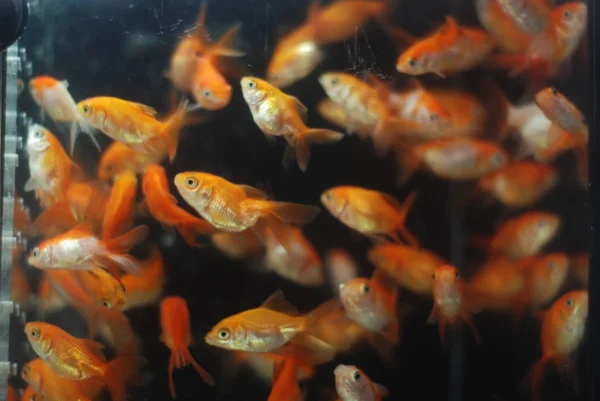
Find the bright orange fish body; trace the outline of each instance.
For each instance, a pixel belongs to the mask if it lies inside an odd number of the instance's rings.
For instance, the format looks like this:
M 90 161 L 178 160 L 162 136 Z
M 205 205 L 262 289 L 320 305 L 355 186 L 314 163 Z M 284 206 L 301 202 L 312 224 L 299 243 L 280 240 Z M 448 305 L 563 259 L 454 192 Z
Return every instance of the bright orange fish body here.
M 103 152 L 98 166 L 97 173 L 99 179 L 107 181 L 111 181 L 121 173 L 128 170 L 140 175 L 148 164 L 160 164 L 168 155 L 166 145 L 161 139 L 152 141 L 153 143 L 150 147 L 155 150 L 152 152 L 142 152 L 136 151 L 121 142 L 115 141 L 110 144 Z
M 164 264 L 160 250 L 155 244 L 151 249 L 150 254 L 148 258 L 140 261 L 141 271 L 139 275 L 127 274 L 121 276 L 121 284 L 125 287 L 127 298 L 122 310 L 127 310 L 138 307 L 155 304 L 160 298 L 163 290 L 164 276 Z
M 102 227 L 102 240 L 108 240 L 117 236 L 123 233 L 128 229 L 132 222 L 133 216 L 133 210 L 137 193 L 137 178 L 134 172 L 130 171 L 125 171 L 116 178 L 112 186 L 111 191 L 106 203 Z
M 499 48 L 508 53 L 524 51 L 529 43 L 530 36 L 519 29 L 508 16 L 504 13 L 496 0 L 476 0 L 476 6 L 479 20 L 484 28 L 493 36 L 497 43 Z
M 297 363 L 293 358 L 287 358 L 282 361 L 275 361 L 273 364 L 273 385 L 267 401 L 302 401 L 303 398 L 302 393 L 298 384 L 297 373 L 298 368 Z
M 191 364 L 206 383 L 213 385 L 215 380 L 195 361 L 188 348 L 192 343 L 192 338 L 190 326 L 190 316 L 186 301 L 183 298 L 174 296 L 164 298 L 161 302 L 160 311 L 161 327 L 162 329 L 161 340 L 171 351 L 171 356 L 169 362 L 169 385 L 172 397 L 176 398 L 175 388 L 172 373 L 175 367 L 182 368 Z

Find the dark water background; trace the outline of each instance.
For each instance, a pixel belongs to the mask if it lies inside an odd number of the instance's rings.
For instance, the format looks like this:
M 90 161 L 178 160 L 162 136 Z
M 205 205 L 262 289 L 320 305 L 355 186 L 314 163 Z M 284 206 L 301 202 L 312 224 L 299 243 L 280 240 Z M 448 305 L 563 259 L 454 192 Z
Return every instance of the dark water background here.
M 475 233 L 490 234 L 501 220 L 513 215 L 496 206 L 481 214 L 460 205 L 462 196 L 471 190 L 471 184 L 451 184 L 421 172 L 402 189 L 395 186 L 395 164 L 391 158 L 377 159 L 370 144 L 349 136 L 335 146 L 314 146 L 308 171 L 302 174 L 295 166 L 285 171 L 281 164 L 284 145 L 281 141 L 273 149 L 253 122 L 236 81 L 232 83 L 234 95 L 230 106 L 215 113 L 212 122 L 184 130 L 175 162 L 166 168 L 170 180 L 179 171 L 196 170 L 218 174 L 234 182 L 252 185 L 268 184 L 277 200 L 319 205 L 320 192 L 335 185 L 357 185 L 389 193 L 403 200 L 411 190 L 418 190 L 417 200 L 407 224 L 424 246 L 456 264 L 466 277 L 481 263 L 483 254 L 468 246 L 468 237 Z M 162 76 L 177 41 L 193 26 L 200 5 L 198 0 L 41 0 L 31 2 L 32 16 L 21 42 L 33 63 L 33 75 L 46 74 L 69 81 L 69 89 L 76 101 L 93 96 L 114 96 L 151 105 L 164 115 L 168 112 L 170 83 Z M 402 326 L 402 343 L 394 353 L 395 366 L 386 366 L 370 348 L 356 349 L 319 368 L 314 379 L 309 381 L 307 399 L 330 401 L 334 384 L 333 369 L 338 363 L 355 364 L 389 389 L 391 400 L 527 400 L 531 397 L 521 382 L 529 367 L 540 356 L 538 323 L 528 317 L 514 334 L 510 316 L 484 312 L 473 319 L 484 341 L 478 346 L 467 329 L 459 332 L 447 354 L 441 346 L 436 327 L 425 324 L 432 304 L 403 291 L 402 301 L 412 307 Z M 181 400 L 267 400 L 270 389 L 244 369 L 235 374 L 225 361 L 226 351 L 204 345 L 203 335 L 221 318 L 258 305 L 278 288 L 283 290 L 287 299 L 304 312 L 332 296 L 328 286 L 308 290 L 270 274 L 256 274 L 212 248 L 192 249 L 179 236 L 172 247 L 163 247 L 166 269 L 165 295 L 178 294 L 186 298 L 192 314 L 192 331 L 197 342 L 191 353 L 217 380 L 214 389 L 205 385 L 191 368 L 175 371 L 176 392 Z M 278 37 L 303 21 L 309 2 L 305 0 L 224 0 L 208 2 L 207 31 L 216 38 L 235 22 L 243 23 L 238 45 L 248 53 L 237 63 L 250 74 L 262 77 Z M 326 97 L 316 78 L 323 71 L 372 72 L 396 81 L 399 89 L 408 81 L 393 69 L 399 49 L 375 22 L 369 24 L 348 41 L 326 47 L 326 59 L 314 73 L 286 90 L 308 106 L 310 127 L 332 127 L 316 113 L 316 103 Z M 563 229 L 546 250 L 573 253 L 587 248 L 586 194 L 576 182 L 573 156 L 567 155 L 557 160 L 563 180 L 535 209 L 557 212 L 563 217 Z M 147 386 L 133 393 L 133 400 L 170 400 L 167 382 L 168 349 L 159 341 L 160 331 L 157 306 L 126 312 L 135 330 L 142 337 L 151 380 Z M 400 1 L 391 21 L 420 36 L 436 28 L 448 13 L 457 16 L 461 24 L 478 26 L 473 1 Z M 372 243 L 354 234 L 324 211 L 303 231 L 322 257 L 328 249 L 344 247 L 359 261 L 363 277 L 373 272 L 365 256 Z M 586 111 L 586 67 L 580 54 L 554 86 Z M 544 388 L 544 400 L 586 399 L 586 347 L 582 349 L 579 366 L 581 394 L 573 395 L 572 388 L 555 373 L 548 373 Z M 491 76 L 515 103 L 519 99 L 524 82 L 507 79 L 504 74 L 476 71 L 454 79 L 452 84 L 472 88 L 483 74 Z M 100 155 L 85 138 L 77 143 L 74 159 L 92 178 Z M 50 317 L 50 321 L 77 336 L 85 336 L 85 322 L 71 310 Z M 13 321 L 11 361 L 26 362 L 31 356 L 19 322 Z M 39 123 L 37 108 L 27 93 L 20 97 L 20 107 Z M 165 235 L 156 224 L 151 235 L 159 242 Z M 29 175 L 25 166 L 17 173 L 22 186 Z M 36 211 L 35 200 L 25 193 L 26 204 Z M 58 132 L 49 120 L 44 121 L 49 129 Z M 110 141 L 100 136 L 103 147 Z M 183 202 L 172 185 L 172 193 Z

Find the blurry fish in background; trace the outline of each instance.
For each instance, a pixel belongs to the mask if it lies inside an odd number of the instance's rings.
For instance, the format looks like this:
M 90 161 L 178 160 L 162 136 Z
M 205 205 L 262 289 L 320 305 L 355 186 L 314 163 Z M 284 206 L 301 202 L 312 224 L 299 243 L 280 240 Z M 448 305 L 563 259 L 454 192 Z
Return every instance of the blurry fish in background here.
M 262 243 L 252 230 L 246 230 L 239 232 L 218 232 L 211 235 L 211 242 L 214 247 L 231 259 L 242 260 L 253 258 L 263 253 L 264 248 Z
M 280 136 L 284 137 L 288 143 L 284 155 L 283 161 L 284 167 L 289 166 L 295 159 L 301 171 L 306 171 L 310 158 L 310 148 L 312 144 L 329 144 L 338 142 L 343 138 L 343 134 L 328 129 L 310 128 L 305 125 L 307 118 L 307 108 L 296 98 L 282 92 L 267 82 L 255 77 L 244 77 L 241 81 L 243 96 L 257 125 L 265 135 L 268 141 L 273 141 L 269 138 Z
M 26 206 L 22 197 L 17 195 L 14 199 L 14 211 L 13 220 L 14 231 L 17 236 L 21 235 L 26 238 L 31 236 L 34 234 L 32 224 L 30 209 Z
M 140 267 L 140 273 L 136 275 L 132 274 L 125 274 L 121 276 L 120 280 L 126 292 L 126 301 L 123 311 L 144 306 L 152 305 L 158 302 L 162 294 L 165 273 L 164 268 L 164 263 L 160 249 L 157 245 L 151 245 L 148 257 L 139 261 Z
M 116 237 L 124 233 L 132 227 L 134 215 L 134 206 L 137 193 L 137 185 L 138 181 L 134 172 L 128 170 L 118 175 L 112 185 L 111 190 L 106 202 L 102 227 L 102 239 L 106 241 Z
M 148 153 L 133 150 L 123 143 L 116 141 L 112 142 L 103 152 L 98 166 L 97 173 L 99 180 L 111 181 L 123 172 L 128 170 L 138 174 L 142 173 L 147 165 L 154 164 L 159 164 L 168 157 L 166 144 L 159 139 L 149 146 L 155 151 Z
M 273 385 L 267 401 L 303 401 L 303 394 L 298 384 L 297 377 L 297 362 L 291 358 L 286 358 L 282 361 L 275 361 L 273 364 Z
M 406 218 L 413 205 L 416 193 L 412 193 L 401 203 L 392 196 L 379 192 L 358 187 L 344 186 L 339 186 L 325 190 L 321 196 L 321 201 L 331 214 L 348 227 L 365 235 L 375 242 L 380 242 L 385 239 L 390 238 L 397 242 L 401 242 L 398 232 L 402 235 L 404 241 L 413 246 L 418 246 L 418 240 L 408 230 L 405 224 Z
M 328 251 L 325 256 L 325 265 L 328 272 L 331 288 L 334 293 L 338 293 L 340 289 L 340 285 L 350 281 L 358 277 L 358 266 L 356 262 L 346 250 L 340 248 L 331 250 Z
M 77 133 L 80 130 L 88 134 L 96 147 L 100 150 L 100 146 L 94 137 L 95 130 L 85 121 L 77 111 L 76 104 L 68 90 L 68 81 L 59 81 L 49 76 L 39 76 L 31 79 L 29 83 L 30 92 L 35 101 L 41 107 L 42 113 L 42 117 L 44 112 L 48 114 L 52 120 L 58 123 L 65 122 L 71 124 L 70 132 L 69 153 L 73 154 Z
M 41 317 L 45 317 L 50 314 L 55 313 L 63 309 L 67 306 L 67 302 L 61 296 L 53 287 L 47 274 L 44 274 L 40 280 L 37 291 L 37 312 Z
M 494 38 L 499 48 L 503 51 L 511 53 L 515 52 L 524 51 L 529 40 L 529 35 L 518 28 L 509 16 L 504 13 L 497 0 L 476 0 L 475 4 L 479 20 L 482 25 Z
M 334 370 L 336 391 L 341 401 L 381 401 L 382 397 L 388 396 L 388 391 L 383 385 L 372 382 L 370 378 L 362 371 L 355 366 L 339 364 Z
M 169 362 L 169 386 L 172 398 L 176 398 L 174 381 L 172 376 L 174 368 L 182 368 L 191 364 L 198 373 L 204 382 L 210 385 L 214 385 L 214 380 L 211 375 L 207 372 L 195 361 L 188 348 L 192 344 L 193 340 L 191 332 L 190 313 L 186 302 L 183 298 L 176 296 L 164 297 L 161 302 L 160 309 L 160 318 L 162 331 L 161 340 L 171 351 L 171 356 Z
M 234 353 L 233 357 L 234 363 L 234 369 L 241 364 L 249 366 L 257 377 L 263 381 L 271 384 L 274 380 L 274 365 L 290 359 L 280 355 L 271 353 L 259 353 L 239 351 Z M 311 378 L 315 372 L 314 366 L 310 365 L 296 365 L 296 377 L 299 383 Z
M 550 21 L 551 13 L 551 8 L 547 0 L 495 0 L 501 10 L 508 16 L 518 29 L 527 34 L 534 35 L 539 33 L 545 30 Z

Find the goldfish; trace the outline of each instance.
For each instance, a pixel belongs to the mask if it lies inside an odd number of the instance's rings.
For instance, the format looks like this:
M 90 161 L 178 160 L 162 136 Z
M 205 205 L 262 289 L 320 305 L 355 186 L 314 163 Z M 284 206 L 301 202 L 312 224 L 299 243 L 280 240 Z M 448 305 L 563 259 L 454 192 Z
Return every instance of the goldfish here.
M 7 382 L 7 393 L 5 396 L 7 401 L 18 401 L 19 399 L 19 395 L 10 383 Z
M 368 253 L 368 258 L 370 262 L 401 286 L 419 295 L 430 298 L 433 290 L 433 282 L 432 278 L 434 270 L 440 266 L 446 264 L 444 260 L 433 253 L 425 249 L 416 248 L 399 244 L 383 244 L 371 248 Z
M 513 303 L 526 289 L 524 271 L 521 266 L 517 261 L 504 257 L 497 257 L 490 260 L 478 269 L 468 283 L 469 290 L 480 307 L 496 310 L 512 310 Z
M 169 186 L 164 169 L 158 165 L 151 164 L 146 167 L 144 173 L 142 183 L 142 188 L 149 211 L 153 218 L 165 226 L 174 226 L 181 234 L 190 246 L 197 246 L 196 235 L 208 234 L 215 231 L 212 225 L 205 221 L 192 215 L 177 205 L 177 201 L 169 191 Z
M 100 147 L 94 136 L 94 129 L 78 114 L 76 104 L 68 90 L 68 81 L 59 81 L 49 76 L 38 76 L 31 79 L 29 83 L 30 92 L 37 104 L 41 107 L 42 111 L 47 113 L 56 122 L 66 122 L 71 123 L 70 138 L 70 154 L 73 154 L 78 128 L 89 135 L 95 146 L 100 150 Z
M 235 233 L 225 232 L 218 232 L 211 235 L 211 242 L 213 246 L 230 258 L 235 259 L 244 259 L 261 254 L 263 250 L 263 246 L 258 237 L 254 234 L 252 230 L 247 230 Z
M 56 372 L 42 359 L 37 358 L 28 362 L 22 367 L 21 376 L 24 381 L 29 384 L 31 388 L 36 394 L 35 399 L 42 399 L 50 401 L 65 401 L 72 400 L 89 401 L 102 390 L 103 384 L 97 384 L 90 380 L 73 380 L 64 378 Z
M 126 171 L 116 177 L 112 186 L 111 191 L 106 203 L 102 227 L 102 239 L 106 241 L 119 235 L 128 229 L 132 222 L 134 205 L 137 192 L 137 178 L 134 172 L 130 171 Z
M 588 139 L 588 128 L 585 122 L 585 118 L 582 112 L 562 94 L 558 92 L 555 88 L 551 87 L 542 90 L 536 94 L 536 103 L 549 120 L 556 124 L 558 128 L 580 137 L 583 143 L 587 143 Z M 549 138 L 549 142 L 552 142 L 552 138 Z
M 284 165 L 288 164 L 291 159 L 295 158 L 299 167 L 303 172 L 307 169 L 310 156 L 310 146 L 315 143 L 323 144 L 337 142 L 342 139 L 343 134 L 327 129 L 308 128 L 305 124 L 307 116 L 307 108 L 296 98 L 284 93 L 264 80 L 254 77 L 244 77 L 240 82 L 244 99 L 249 107 L 255 123 L 267 137 L 274 136 L 283 136 L 289 143 L 284 154 Z
M 24 268 L 21 263 L 20 256 L 21 251 L 19 245 L 13 249 L 12 263 L 12 267 L 10 271 L 11 299 L 15 304 L 19 305 L 19 308 L 24 311 L 28 310 L 31 302 L 31 287 Z
M 461 279 L 459 272 L 454 266 L 448 265 L 441 265 L 434 270 L 433 277 L 433 293 L 434 305 L 431 313 L 428 319 L 428 324 L 439 322 L 440 339 L 445 343 L 445 330 L 448 325 L 453 325 L 459 319 L 464 320 L 470 327 L 477 342 L 481 342 L 478 332 L 471 319 L 471 315 L 479 311 L 479 307 L 473 304 L 472 300 L 469 298 L 466 285 Z
M 121 142 L 115 141 L 108 146 L 102 154 L 97 171 L 97 175 L 100 180 L 110 181 L 123 172 L 129 170 L 137 174 L 142 173 L 148 164 L 157 164 L 163 161 L 167 156 L 167 151 L 166 147 L 162 141 L 158 140 L 150 147 L 156 151 L 149 153 L 141 152 L 137 152 Z
M 36 393 L 32 386 L 28 385 L 23 391 L 20 400 L 23 401 L 35 401 L 36 397 Z
M 533 366 L 531 371 L 532 379 L 532 388 L 534 399 L 538 400 L 537 394 L 542 381 L 545 370 L 549 365 L 553 365 L 560 369 L 565 360 L 577 349 L 583 339 L 588 312 L 588 291 L 569 291 L 555 301 L 550 308 L 543 313 L 541 332 L 541 339 L 542 357 Z
M 249 228 L 253 228 L 263 220 L 269 217 L 273 217 L 285 223 L 305 224 L 311 221 L 319 212 L 318 208 L 311 206 L 265 200 L 266 195 L 258 189 L 245 185 L 235 184 L 215 175 L 199 172 L 182 172 L 175 176 L 175 185 L 184 200 L 198 212 L 202 218 L 219 230 L 230 232 L 240 232 Z
M 397 308 L 398 292 L 396 286 L 388 283 L 389 279 L 379 271 L 375 271 L 370 279 L 362 278 L 356 278 L 344 283 L 340 284 L 339 290 L 341 302 L 348 317 L 370 332 L 378 334 L 391 344 L 397 344 L 400 336 Z M 382 341 L 380 337 L 374 341 Z
M 342 401 L 381 401 L 382 397 L 388 396 L 388 390 L 382 385 L 374 382 L 361 370 L 355 366 L 349 365 L 345 365 L 339 364 L 334 370 L 336 392 Z
M 126 290 L 124 286 L 120 281 L 105 270 L 99 267 L 93 267 L 92 269 L 77 271 L 77 278 L 85 291 L 106 308 L 113 308 L 122 309 L 127 301 L 126 294 Z
M 150 251 L 149 257 L 145 260 L 140 261 L 141 269 L 140 275 L 126 274 L 121 277 L 121 282 L 125 289 L 127 298 L 122 310 L 127 310 L 138 307 L 153 304 L 159 300 L 162 294 L 164 277 L 164 264 L 159 247 L 153 244 Z
M 113 97 L 95 97 L 80 101 L 77 105 L 78 111 L 89 124 L 113 139 L 128 145 L 132 149 L 146 153 L 160 152 L 160 146 L 156 146 L 157 139 L 163 142 L 166 146 L 170 161 L 174 159 L 177 149 L 179 132 L 184 124 L 185 114 L 187 110 L 187 102 L 182 102 L 176 110 L 163 122 L 156 119 L 157 111 L 150 106 Z
M 325 190 L 321 196 L 321 202 L 334 216 L 347 226 L 369 237 L 375 241 L 379 241 L 387 236 L 398 242 L 401 241 L 396 232 L 400 232 L 407 242 L 414 246 L 418 245 L 418 240 L 406 229 L 405 224 L 406 217 L 414 202 L 417 193 L 411 193 L 402 205 L 392 196 L 379 192 L 358 187 L 340 186 Z
M 508 16 L 518 29 L 527 34 L 534 35 L 545 30 L 550 20 L 551 9 L 546 0 L 495 0 L 502 11 Z
M 56 326 L 41 322 L 30 322 L 25 325 L 25 332 L 29 342 L 34 350 L 54 372 L 65 379 L 81 381 L 86 379 L 95 378 L 99 379 L 108 385 L 113 401 L 126 401 L 125 379 L 132 371 L 136 371 L 141 363 L 138 357 L 121 357 L 107 363 L 102 351 L 103 345 L 92 340 L 76 338 Z
M 363 139 L 367 139 L 371 136 L 372 128 L 371 124 L 357 122 L 346 110 L 343 106 L 329 99 L 325 99 L 318 103 L 317 108 L 318 111 L 321 116 L 328 121 L 340 127 L 344 128 L 348 134 L 356 134 Z
M 479 20 L 483 27 L 492 35 L 500 49 L 506 52 L 517 52 L 524 51 L 527 45 L 530 40 L 530 36 L 526 33 L 520 30 L 508 16 L 504 13 L 496 0 L 476 0 L 476 9 Z
M 495 42 L 487 32 L 476 28 L 460 26 L 453 17 L 448 16 L 445 23 L 439 30 L 427 37 L 417 41 L 399 56 L 396 65 L 397 71 L 411 75 L 423 75 L 429 73 L 433 73 L 441 77 L 446 77 L 447 75 L 472 69 L 485 60 L 495 47 Z
M 171 350 L 171 356 L 169 362 L 169 387 L 173 398 L 176 398 L 175 388 L 172 373 L 175 367 L 182 368 L 191 364 L 206 384 L 214 385 L 214 380 L 211 375 L 207 372 L 195 361 L 188 348 L 191 344 L 193 340 L 190 327 L 190 314 L 186 302 L 183 298 L 176 296 L 170 296 L 165 298 L 161 301 L 160 308 L 160 317 L 162 332 L 160 340 Z
M 348 252 L 343 249 L 335 249 L 327 251 L 325 258 L 325 265 L 328 271 L 332 290 L 336 293 L 338 293 L 340 289 L 340 285 L 358 277 L 358 267 L 356 262 Z
M 568 274 L 570 262 L 569 258 L 563 253 L 550 253 L 550 254 L 534 257 L 531 261 L 527 260 L 524 273 L 526 276 L 527 293 L 526 298 L 527 306 L 531 306 L 534 308 L 539 308 L 553 301 L 559 293 L 564 284 Z
M 67 189 L 70 183 L 82 175 L 80 168 L 71 160 L 59 141 L 50 131 L 39 125 L 33 124 L 28 128 L 27 145 L 27 152 L 29 159 L 29 168 L 31 176 L 25 185 L 25 191 L 35 191 L 37 199 L 43 194 L 47 196 L 48 202 L 42 202 L 42 207 L 45 208 L 56 202 L 65 200 Z
M 291 358 L 286 358 L 282 361 L 275 361 L 273 364 L 273 385 L 267 401 L 303 401 L 303 395 L 297 380 L 297 364 L 295 360 Z
M 573 276 L 577 278 L 578 282 L 585 288 L 587 288 L 589 284 L 589 252 L 581 252 L 572 256 L 571 261 L 571 271 Z
M 276 238 L 272 235 L 267 235 L 267 241 L 265 245 L 266 250 L 264 262 L 267 269 L 274 272 L 280 276 L 303 286 L 318 286 L 324 283 L 323 268 L 323 264 L 321 259 L 311 243 L 303 234 L 299 228 L 287 225 L 276 232 L 280 233 L 284 233 L 283 237 L 279 236 Z
M 496 171 L 508 163 L 508 157 L 505 151 L 498 145 L 490 141 L 468 138 L 446 138 L 429 141 L 410 149 L 401 149 L 397 159 L 401 170 L 400 177 L 400 182 L 406 182 L 420 166 L 424 166 L 440 178 L 454 180 L 473 180 Z
M 38 308 L 39 312 L 43 315 L 60 311 L 67 306 L 66 302 L 60 295 L 52 286 L 48 277 L 46 273 L 42 277 L 38 286 L 38 293 L 37 297 L 38 301 Z
M 520 215 L 503 223 L 489 241 L 489 253 L 492 255 L 504 255 L 510 258 L 517 259 L 523 257 L 536 255 L 548 242 L 552 240 L 559 230 L 561 225 L 561 221 L 559 216 L 553 213 L 545 212 L 532 211 Z
M 277 291 L 268 298 L 260 307 L 244 311 L 224 319 L 217 323 L 205 337 L 206 343 L 213 346 L 230 350 L 254 352 L 274 352 L 296 337 L 306 341 L 305 336 L 318 321 L 326 317 L 339 308 L 339 303 L 334 300 L 326 302 L 307 315 L 299 316 L 295 308 L 286 301 L 281 291 Z
M 274 382 L 274 368 L 275 364 L 283 362 L 290 359 L 280 355 L 271 353 L 259 353 L 239 351 L 234 353 L 234 359 L 236 364 L 245 364 L 252 368 L 253 372 L 262 380 L 266 382 Z M 311 365 L 296 365 L 296 376 L 298 381 L 303 381 L 308 379 L 314 375 L 315 371 L 314 367 Z
M 25 204 L 23 198 L 19 196 L 15 196 L 14 201 L 14 211 L 13 215 L 14 221 L 14 231 L 17 235 L 17 237 L 19 232 L 22 236 L 28 237 L 34 234 L 34 230 L 32 226 L 31 214 L 29 208 Z
M 519 208 L 532 206 L 542 199 L 558 182 L 558 174 L 555 168 L 547 165 L 530 161 L 513 162 L 504 168 L 491 174 L 481 177 L 478 182 L 478 186 L 484 191 L 490 194 L 508 207 Z
M 511 106 L 509 109 L 507 122 L 508 128 L 516 133 L 515 139 L 519 142 L 517 158 L 523 158 L 533 154 L 535 161 L 546 162 L 543 153 L 547 150 L 549 141 L 549 134 L 552 123 L 544 114 L 535 103 L 529 103 L 521 106 Z
M 33 248 L 28 258 L 28 263 L 35 267 L 42 269 L 71 269 L 90 270 L 95 264 L 106 265 L 114 262 L 128 272 L 138 272 L 139 268 L 135 260 L 126 254 L 133 246 L 145 239 L 150 229 L 143 225 L 137 227 L 125 234 L 107 241 L 99 240 L 84 223 L 70 230 L 65 233 L 41 242 L 37 247 Z

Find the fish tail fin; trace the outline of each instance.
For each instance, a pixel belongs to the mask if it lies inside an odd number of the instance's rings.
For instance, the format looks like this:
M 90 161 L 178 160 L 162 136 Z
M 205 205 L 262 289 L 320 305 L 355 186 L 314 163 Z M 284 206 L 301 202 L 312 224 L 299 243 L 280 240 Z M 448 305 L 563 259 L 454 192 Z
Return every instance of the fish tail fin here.
M 102 241 L 102 252 L 95 258 L 97 262 L 106 267 L 111 267 L 113 263 L 119 266 L 129 273 L 138 274 L 140 270 L 139 263 L 133 258 L 127 254 L 131 248 L 145 239 L 149 232 L 148 226 L 141 225 L 120 236 L 106 241 Z
M 532 394 L 532 399 L 535 401 L 540 401 L 540 387 L 547 365 L 553 360 L 554 356 L 550 354 L 551 355 L 545 355 L 540 359 L 534 363 L 530 370 L 527 374 L 524 379 L 524 384 L 531 388 Z
M 312 144 L 330 144 L 338 142 L 343 138 L 344 134 L 328 129 L 312 128 L 308 128 L 298 136 L 296 146 L 296 157 L 300 170 L 306 171 L 310 157 L 310 148 Z
M 304 317 L 304 326 L 305 330 L 309 331 L 313 330 L 318 327 L 320 321 L 326 318 L 331 317 L 336 314 L 339 310 L 341 306 L 341 301 L 336 297 L 324 302 L 309 313 Z
M 413 149 L 406 147 L 397 147 L 396 161 L 398 168 L 397 177 L 396 181 L 398 186 L 404 186 L 411 178 L 415 174 L 419 167 L 421 162 L 419 157 Z
M 204 382 L 212 386 L 215 384 L 214 378 L 205 370 L 198 364 L 191 354 L 188 348 L 183 345 L 177 345 L 173 352 L 178 354 L 179 366 L 176 367 L 180 368 L 191 364 L 200 376 Z
M 577 135 L 563 130 L 554 124 L 552 124 L 548 131 L 547 146 L 536 153 L 536 158 L 543 162 L 550 162 L 559 154 L 564 151 L 572 149 L 585 148 L 585 141 Z
M 233 43 L 239 32 L 241 28 L 241 24 L 237 23 L 230 28 L 212 45 L 208 51 L 212 55 L 228 57 L 240 57 L 245 55 L 246 53 L 240 50 L 234 48 Z
M 410 233 L 406 227 L 406 218 L 412 207 L 414 203 L 416 196 L 416 191 L 412 191 L 409 195 L 401 205 L 397 212 L 398 212 L 397 217 L 396 229 L 411 246 L 417 247 L 419 246 L 419 242 L 415 236 L 411 233 Z
M 109 363 L 104 376 L 104 380 L 111 394 L 112 401 L 127 401 L 126 385 L 126 380 L 139 374 L 140 369 L 144 363 L 144 358 L 138 357 L 131 357 L 119 357 Z
M 173 162 L 177 151 L 179 140 L 179 133 L 185 121 L 185 118 L 188 107 L 188 100 L 182 100 L 178 107 L 164 123 L 163 130 L 163 137 L 165 141 L 169 157 L 170 162 Z
M 466 312 L 461 312 L 459 316 L 469 327 L 476 341 L 480 344 L 481 342 L 481 338 L 477 329 L 472 320 L 472 318 L 470 314 Z
M 286 223 L 292 223 L 300 225 L 306 224 L 313 220 L 316 217 L 320 210 L 318 207 L 306 205 L 284 202 L 278 202 L 256 199 L 245 199 L 241 205 L 243 211 L 247 213 L 258 213 L 263 216 L 271 215 Z

